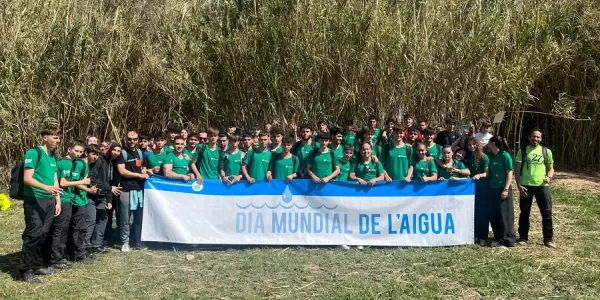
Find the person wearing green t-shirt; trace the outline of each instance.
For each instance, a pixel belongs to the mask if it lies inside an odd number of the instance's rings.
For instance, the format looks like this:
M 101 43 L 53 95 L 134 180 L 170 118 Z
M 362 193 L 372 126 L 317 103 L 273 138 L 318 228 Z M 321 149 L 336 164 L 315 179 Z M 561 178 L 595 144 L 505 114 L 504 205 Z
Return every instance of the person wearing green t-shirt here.
M 408 172 L 411 160 L 412 147 L 404 143 L 404 131 L 402 127 L 398 126 L 394 126 L 390 139 L 393 138 L 393 142 L 384 145 L 381 157 L 381 162 L 383 163 L 385 172 L 385 179 L 388 183 L 394 180 L 399 180 L 410 181 L 410 177 L 408 177 Z
M 300 127 L 301 140 L 295 143 L 291 151 L 299 160 L 298 176 L 297 177 L 301 179 L 309 179 L 309 176 L 306 170 L 306 167 L 309 161 L 310 156 L 315 149 L 317 149 L 313 140 L 313 131 L 311 126 L 303 123 Z
M 53 274 L 52 270 L 43 267 L 43 258 L 40 250 L 45 241 L 54 217 L 61 214 L 61 201 L 60 197 L 62 190 L 59 185 L 57 170 L 57 162 L 54 152 L 60 142 L 59 130 L 54 129 L 45 129 L 41 131 L 42 142 L 40 146 L 30 149 L 25 153 L 23 166 L 24 174 L 23 180 L 24 186 L 23 194 L 24 198 L 23 205 L 25 220 L 25 227 L 22 237 L 23 243 L 21 260 L 17 267 L 21 280 L 30 283 L 41 283 L 37 275 Z
M 167 137 L 168 139 L 167 144 L 165 147 L 166 152 L 167 150 L 167 154 L 174 151 L 174 146 L 175 140 L 174 142 L 175 137 L 180 136 L 182 129 L 183 128 L 177 125 L 171 124 L 167 126 Z
M 435 162 L 437 167 L 441 167 L 440 161 L 442 158 L 442 146 L 435 143 L 435 139 L 436 135 L 434 128 L 427 127 L 422 131 L 423 139 L 423 143 L 426 145 L 427 149 L 428 156 Z
M 287 137 L 283 139 L 283 152 L 280 154 L 273 154 L 272 158 L 269 165 L 269 169 L 267 173 L 267 180 L 271 181 L 274 179 L 284 180 L 288 183 L 295 178 L 296 178 L 298 169 L 298 159 L 291 152 L 294 142 L 293 137 Z
M 75 140 L 69 144 L 66 156 L 59 160 L 58 165 L 58 179 L 63 192 L 61 196 L 61 214 L 54 218 L 48 238 L 50 241 L 50 246 L 49 261 L 52 268 L 59 269 L 64 269 L 70 267 L 69 262 L 65 259 L 66 255 L 65 251 L 67 246 L 67 240 L 72 213 L 72 205 L 74 197 L 74 190 L 75 186 L 86 184 L 90 184 L 90 179 L 86 178 L 79 180 L 73 180 L 73 161 L 83 155 L 84 149 L 84 142 Z
M 438 180 L 459 180 L 468 179 L 470 175 L 470 171 L 465 164 L 458 160 L 454 159 L 454 153 L 450 145 L 442 149 L 442 158 L 440 164 Z
M 159 175 L 163 176 L 164 174 L 162 168 L 163 163 L 165 158 L 168 154 L 165 148 L 166 140 L 164 135 L 160 134 L 155 137 L 155 149 L 151 151 L 148 155 L 147 164 L 147 171 L 148 175 Z
M 209 128 L 207 131 L 208 137 L 208 144 L 200 146 L 192 160 L 191 168 L 200 185 L 203 185 L 203 179 L 219 179 L 218 167 L 220 156 L 220 150 L 217 144 L 219 137 L 219 131 L 213 128 Z
M 249 151 L 250 153 L 254 147 L 253 138 L 251 134 L 249 133 L 244 133 L 242 137 L 241 145 L 241 149 L 240 149 L 243 153 L 247 155 Z
M 271 136 L 271 143 L 269 148 L 273 155 L 282 153 L 283 149 L 283 133 L 280 127 L 276 126 L 277 127 L 272 127 L 270 132 Z
M 191 132 L 186 139 L 186 146 L 184 150 L 184 154 L 185 152 L 189 157 L 193 157 L 195 154 L 198 148 L 199 142 L 198 133 L 194 132 Z
M 344 145 L 343 150 L 344 148 L 344 156 L 338 160 L 340 172 L 335 179 L 337 181 L 349 181 L 349 175 L 355 165 L 354 150 L 354 145 Z
M 345 123 L 345 128 L 344 128 L 342 144 L 345 145 L 349 145 L 353 147 L 354 147 L 356 138 L 356 133 L 354 129 L 354 122 L 351 120 L 347 120 Z
M 166 156 L 164 161 L 163 166 L 165 177 L 172 179 L 181 179 L 186 182 L 194 179 L 195 177 L 190 167 L 192 159 L 189 155 L 185 153 L 185 139 L 178 135 L 175 139 L 174 151 Z
M 245 156 L 245 153 L 239 149 L 240 140 L 238 135 L 234 133 L 229 135 L 229 142 L 230 148 L 226 151 L 221 153 L 221 159 L 220 157 L 219 167 L 220 177 L 223 183 L 235 184 L 240 181 L 243 177 L 241 171 L 241 167 L 243 160 Z
M 414 160 L 411 162 L 411 166 L 409 168 L 407 177 L 409 177 L 413 180 L 419 180 L 423 182 L 433 181 L 437 180 L 438 176 L 438 171 L 436 165 L 436 163 L 427 156 L 427 149 L 426 145 L 422 143 L 418 143 L 414 148 L 415 156 Z
M 465 139 L 465 145 L 468 151 L 466 155 L 466 164 L 470 171 L 470 175 L 475 182 L 474 231 L 475 242 L 482 246 L 486 246 L 489 233 L 488 201 L 489 183 L 487 176 L 489 165 L 489 157 L 484 153 L 480 142 L 473 136 L 470 136 Z
M 339 166 L 332 150 L 328 147 L 330 143 L 330 133 L 321 133 L 318 137 L 320 148 L 313 151 L 309 159 L 307 166 L 307 171 L 311 179 L 316 183 L 327 183 L 339 174 Z
M 229 141 L 228 137 L 225 133 L 221 133 L 218 135 L 218 139 L 219 151 L 222 152 L 223 152 L 229 149 Z
M 381 137 L 381 145 L 382 147 L 386 145 L 387 144 L 393 144 L 394 142 L 394 136 L 393 138 L 395 123 L 396 125 L 396 120 L 393 118 L 391 118 L 386 120 L 385 124 L 385 128 L 382 132 Z
M 370 115 L 367 121 L 367 127 L 364 129 L 373 130 L 374 134 L 371 140 L 372 141 L 372 145 L 378 145 L 379 140 L 382 138 L 382 130 L 378 128 L 377 127 L 377 119 L 374 115 Z M 377 156 L 377 154 L 373 152 L 373 155 Z M 363 141 L 367 141 L 370 139 L 365 139 Z M 368 131 L 362 131 L 365 133 Z
M 489 216 L 495 240 L 492 244 L 493 247 L 514 247 L 516 240 L 514 230 L 514 212 L 511 183 L 513 178 L 513 161 L 511 156 L 508 152 L 508 146 L 502 137 L 495 135 L 489 141 L 487 148 L 491 151 L 490 163 L 487 176 L 489 179 L 490 188 L 488 197 L 489 209 Z
M 329 147 L 334 153 L 334 157 L 339 160 L 340 159 L 344 157 L 343 136 L 340 129 L 336 127 L 335 127 L 333 128 L 332 128 L 330 133 L 331 139 L 331 144 L 330 142 Z
M 269 142 L 269 135 L 266 133 L 261 133 L 259 136 L 259 147 L 253 150 L 251 154 L 246 155 L 244 161 L 242 165 L 242 173 L 249 183 L 255 183 L 256 180 L 265 180 L 268 171 L 269 165 L 271 158 L 271 152 L 268 148 Z
M 93 195 L 97 194 L 98 188 L 95 186 L 89 186 L 90 182 L 89 175 L 89 164 L 96 162 L 99 156 L 99 151 L 90 150 L 96 147 L 86 147 L 85 154 L 82 158 L 77 158 L 73 160 L 73 164 L 72 179 L 77 181 L 86 180 L 86 183 L 75 186 L 72 201 L 72 213 L 68 231 L 69 231 L 69 238 L 71 247 L 69 255 L 73 257 L 74 261 L 88 264 L 93 263 L 95 257 L 88 252 L 86 246 L 86 242 L 87 226 L 86 221 L 88 217 L 88 194 Z
M 373 150 L 372 151 L 372 156 L 373 156 L 377 158 L 381 157 L 382 147 L 377 144 L 376 139 L 376 134 L 377 134 L 374 129 L 370 128 L 365 128 L 363 132 L 363 134 L 364 140 L 361 142 L 370 142 Z M 359 158 L 362 151 L 361 146 L 361 145 L 356 145 L 355 150 L 355 155 Z
M 360 146 L 360 157 L 356 161 L 354 168 L 353 166 L 349 175 L 350 180 L 358 181 L 360 185 L 367 185 L 374 186 L 378 182 L 384 180 L 384 171 L 382 163 L 374 160 L 372 147 L 371 143 L 367 142 L 363 142 Z
M 549 185 L 554 175 L 553 160 L 552 152 L 541 145 L 543 134 L 539 128 L 535 128 L 529 131 L 529 144 L 524 149 L 520 149 L 516 157 L 515 170 L 516 168 L 515 177 L 520 193 L 519 206 L 520 210 L 518 231 L 519 235 L 518 245 L 525 245 L 529 239 L 530 218 L 530 212 L 534 196 L 541 214 L 542 220 L 542 225 L 543 241 L 546 247 L 553 248 L 557 248 L 553 238 L 552 206 L 552 202 Z

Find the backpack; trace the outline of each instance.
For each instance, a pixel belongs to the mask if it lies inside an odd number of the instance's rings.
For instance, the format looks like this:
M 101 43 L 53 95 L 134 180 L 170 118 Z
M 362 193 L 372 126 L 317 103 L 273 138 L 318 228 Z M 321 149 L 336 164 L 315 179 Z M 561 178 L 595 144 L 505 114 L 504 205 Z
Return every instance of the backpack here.
M 526 152 L 527 145 L 525 145 L 525 146 L 521 148 L 521 159 L 520 172 L 521 176 L 523 174 L 524 166 L 525 166 L 527 153 Z M 548 148 L 543 146 L 542 147 L 542 156 L 544 160 L 544 164 L 546 165 L 546 175 L 547 175 L 547 164 L 546 164 L 547 160 L 548 152 Z
M 127 162 L 128 156 L 127 151 L 123 148 L 121 153 L 123 158 L 125 162 Z M 136 148 L 136 150 L 140 158 L 141 159 L 143 160 L 145 156 L 143 155 L 142 151 L 138 148 Z
M 24 200 L 24 162 L 19 162 L 12 167 L 11 174 L 9 193 L 10 198 L 20 200 Z M 38 159 L 38 165 L 42 157 L 42 153 L 39 147 L 35 147 L 27 150 L 35 149 L 37 153 Z

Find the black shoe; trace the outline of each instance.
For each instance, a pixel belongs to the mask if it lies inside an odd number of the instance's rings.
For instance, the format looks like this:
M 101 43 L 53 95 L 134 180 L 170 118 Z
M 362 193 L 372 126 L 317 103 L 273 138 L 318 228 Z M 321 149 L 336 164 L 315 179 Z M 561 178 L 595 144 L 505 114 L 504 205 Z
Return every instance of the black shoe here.
M 21 274 L 21 276 L 20 280 L 24 282 L 31 283 L 41 283 L 41 280 L 35 276 L 34 272 L 30 271 L 28 271 L 23 274 Z
M 89 249 L 90 254 L 103 254 L 110 253 L 110 249 L 106 247 L 102 246 L 100 247 L 94 247 Z
M 76 257 L 75 262 L 86 264 L 92 264 L 94 261 L 95 260 L 88 255 L 85 256 L 81 258 L 77 258 Z
M 86 254 L 85 256 L 90 258 L 92 259 L 96 259 L 96 254 L 94 253 L 86 253 Z
M 56 274 L 56 270 L 50 267 L 46 268 L 41 268 L 34 271 L 34 275 L 52 275 Z
M 68 266 L 69 267 L 73 266 L 72 265 L 72 263 L 66 259 L 62 259 L 59 263 L 60 264 L 64 264 Z

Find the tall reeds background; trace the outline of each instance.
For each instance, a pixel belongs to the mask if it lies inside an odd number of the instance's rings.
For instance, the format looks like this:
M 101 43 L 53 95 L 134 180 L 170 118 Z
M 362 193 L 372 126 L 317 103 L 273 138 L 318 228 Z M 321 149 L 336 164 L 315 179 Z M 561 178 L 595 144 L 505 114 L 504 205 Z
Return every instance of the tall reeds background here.
M 231 1 L 157 0 L 5 0 L 0 2 L 0 165 L 8 166 L 38 139 L 36 132 L 47 122 L 59 124 L 66 140 L 91 134 L 104 138 L 121 136 L 126 129 L 156 132 L 164 129 L 168 123 L 180 123 L 195 128 L 211 125 L 219 127 L 232 123 L 247 126 L 263 123 L 276 117 L 287 123 L 325 119 L 340 125 L 346 117 L 362 121 L 372 113 L 383 119 L 408 112 L 438 125 L 447 117 L 463 122 L 490 119 L 499 111 L 509 111 L 500 131 L 514 141 L 519 141 L 521 128 L 539 124 L 546 132 L 546 140 L 558 159 L 575 167 L 599 166 L 600 156 L 600 6 L 597 0 L 408 0 L 371 0 L 367 1 L 327 0 L 314 1 L 298 0 Z M 592 118 L 589 122 L 573 121 L 568 118 L 582 116 Z M 560 117 L 520 112 L 520 110 L 549 113 Z

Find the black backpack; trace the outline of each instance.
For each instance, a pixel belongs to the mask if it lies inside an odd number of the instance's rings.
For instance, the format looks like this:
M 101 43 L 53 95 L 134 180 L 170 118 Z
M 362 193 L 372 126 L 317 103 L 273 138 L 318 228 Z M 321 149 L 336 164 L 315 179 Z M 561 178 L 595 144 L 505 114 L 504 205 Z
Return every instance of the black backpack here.
M 24 200 L 24 162 L 19 162 L 12 167 L 11 174 L 9 193 L 10 198 L 18 200 Z M 37 153 L 38 159 L 38 165 L 42 157 L 42 153 L 39 147 L 35 147 L 28 150 L 35 149 Z

